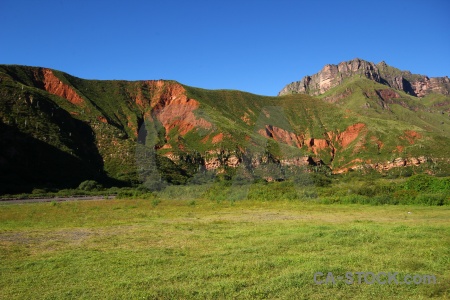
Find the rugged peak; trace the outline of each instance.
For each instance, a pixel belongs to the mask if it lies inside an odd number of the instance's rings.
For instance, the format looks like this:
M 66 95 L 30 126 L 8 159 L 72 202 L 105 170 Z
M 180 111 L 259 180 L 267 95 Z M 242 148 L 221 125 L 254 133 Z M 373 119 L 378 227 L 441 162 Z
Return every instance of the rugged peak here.
M 421 97 L 431 93 L 437 93 L 446 95 L 450 94 L 450 82 L 448 76 L 429 78 L 428 76 L 413 74 L 409 71 L 402 71 L 396 68 L 389 66 L 384 60 L 377 64 L 357 58 L 353 60 L 342 62 L 337 65 L 332 64 L 328 64 L 323 67 L 321 71 L 311 76 L 305 76 L 302 80 L 291 83 L 287 85 L 279 92 L 279 96 L 288 94 L 297 93 L 307 94 L 317 96 L 342 83 L 344 79 L 358 75 L 388 86 L 408 93 L 414 96 Z
M 321 71 L 311 76 L 306 76 L 300 81 L 294 82 L 288 85 L 280 91 L 279 95 L 283 95 L 293 93 L 302 93 L 316 96 L 322 94 L 328 90 L 342 83 L 343 79 L 356 75 L 361 75 L 376 81 L 380 81 L 380 75 L 377 66 L 370 62 L 357 58 L 346 62 L 342 62 L 337 65 L 331 64 L 325 65 Z

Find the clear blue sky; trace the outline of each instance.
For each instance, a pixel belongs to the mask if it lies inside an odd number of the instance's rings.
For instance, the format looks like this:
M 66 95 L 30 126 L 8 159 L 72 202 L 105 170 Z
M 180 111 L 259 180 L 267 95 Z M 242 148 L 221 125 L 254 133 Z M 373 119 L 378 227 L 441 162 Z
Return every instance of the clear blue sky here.
M 276 95 L 284 85 L 315 73 L 328 63 L 336 64 L 357 57 L 377 63 L 384 60 L 392 66 L 431 76 L 450 76 L 450 0 L 409 1 L 306 1 L 284 0 L 237 1 L 153 0 L 146 1 L 46 0 L 0 0 L 0 64 L 19 64 L 54 68 L 86 79 L 172 79 L 188 85 L 211 89 L 237 89 L 264 95 Z

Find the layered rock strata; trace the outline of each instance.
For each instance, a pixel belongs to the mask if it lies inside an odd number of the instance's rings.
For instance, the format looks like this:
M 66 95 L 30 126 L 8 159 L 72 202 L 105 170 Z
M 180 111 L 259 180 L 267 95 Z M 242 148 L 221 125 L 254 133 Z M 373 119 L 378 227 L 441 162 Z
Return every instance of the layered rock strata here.
M 450 80 L 447 76 L 443 77 L 430 77 L 423 75 L 413 74 L 408 71 L 402 71 L 388 65 L 383 61 L 377 64 L 356 58 L 350 61 L 338 63 L 338 65 L 330 64 L 325 65 L 321 71 L 311 76 L 306 76 L 299 81 L 293 82 L 287 85 L 279 92 L 279 96 L 295 93 L 307 94 L 315 96 L 323 94 L 330 89 L 339 85 L 346 79 L 355 76 L 364 77 L 395 89 L 403 91 L 417 97 L 423 97 L 430 93 L 437 93 L 445 95 L 450 95 Z

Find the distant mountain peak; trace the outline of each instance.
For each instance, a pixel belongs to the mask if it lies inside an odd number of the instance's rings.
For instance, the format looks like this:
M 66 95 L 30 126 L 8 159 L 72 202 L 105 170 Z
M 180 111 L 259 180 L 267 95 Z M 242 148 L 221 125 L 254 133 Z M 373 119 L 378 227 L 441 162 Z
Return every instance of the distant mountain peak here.
M 430 77 L 422 75 L 413 74 L 409 71 L 402 71 L 394 67 L 389 66 L 384 60 L 377 64 L 358 58 L 352 60 L 343 62 L 336 65 L 332 64 L 328 64 L 323 67 L 321 71 L 311 76 L 306 76 L 299 81 L 293 82 L 285 86 L 278 94 L 280 96 L 294 93 L 307 94 L 315 96 L 323 94 L 330 89 L 339 85 L 347 78 L 355 76 L 361 76 L 385 85 L 395 89 L 403 91 L 413 96 L 422 97 L 430 93 L 436 93 L 446 95 L 450 95 L 450 81 L 448 77 Z

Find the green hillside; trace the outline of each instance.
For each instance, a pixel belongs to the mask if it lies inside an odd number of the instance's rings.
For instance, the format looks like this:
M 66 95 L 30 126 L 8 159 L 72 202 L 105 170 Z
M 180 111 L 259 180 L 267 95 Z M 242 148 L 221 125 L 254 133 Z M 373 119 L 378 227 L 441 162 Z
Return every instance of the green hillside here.
M 278 97 L 266 97 L 233 90 L 208 90 L 186 86 L 173 81 L 116 81 L 84 80 L 59 71 L 33 67 L 0 65 L 0 179 L 3 183 L 1 193 L 31 190 L 36 187 L 77 187 L 83 180 L 93 179 L 108 185 L 131 185 L 153 178 L 175 184 L 184 183 L 199 174 L 210 173 L 231 178 L 241 169 L 244 175 L 258 176 L 265 180 L 286 179 L 294 167 L 304 170 L 309 168 L 321 166 L 330 172 L 338 173 L 369 168 L 383 172 L 401 165 L 415 172 L 448 173 L 450 142 L 450 98 L 442 95 L 432 94 L 420 99 L 364 78 L 354 77 L 319 97 L 297 94 Z
M 360 120 L 368 125 L 371 134 L 377 137 L 383 143 L 385 150 L 390 152 L 398 146 L 402 147 L 404 156 L 425 156 L 444 159 L 448 154 L 448 148 L 450 144 L 450 97 L 437 94 L 431 94 L 424 98 L 419 98 L 408 95 L 401 91 L 395 90 L 365 78 L 352 78 L 341 85 L 320 96 L 322 100 L 328 101 L 340 98 L 333 104 L 350 112 Z M 405 136 L 405 131 L 414 131 L 418 133 L 419 138 Z M 385 100 L 379 95 L 384 93 L 388 95 Z

